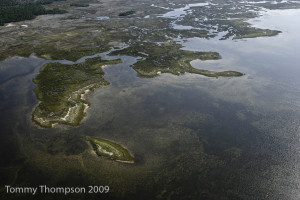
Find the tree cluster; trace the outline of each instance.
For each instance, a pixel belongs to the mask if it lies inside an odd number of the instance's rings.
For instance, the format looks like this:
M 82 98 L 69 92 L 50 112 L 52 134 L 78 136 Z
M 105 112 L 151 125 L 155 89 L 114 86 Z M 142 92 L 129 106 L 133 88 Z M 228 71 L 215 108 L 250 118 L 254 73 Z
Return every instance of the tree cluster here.
M 87 3 L 71 3 L 70 6 L 79 7 L 89 7 L 89 4 Z
M 26 20 L 34 19 L 35 17 L 39 15 L 50 14 L 62 14 L 67 12 L 67 11 L 56 8 L 52 9 L 46 9 L 40 4 L 51 3 L 54 1 L 59 1 L 57 0 L 42 0 L 37 3 L 36 3 L 32 1 L 34 3 L 30 3 L 24 4 L 25 3 L 20 3 L 16 0 L 0 0 L 0 26 L 4 26 L 4 23 L 15 22 Z

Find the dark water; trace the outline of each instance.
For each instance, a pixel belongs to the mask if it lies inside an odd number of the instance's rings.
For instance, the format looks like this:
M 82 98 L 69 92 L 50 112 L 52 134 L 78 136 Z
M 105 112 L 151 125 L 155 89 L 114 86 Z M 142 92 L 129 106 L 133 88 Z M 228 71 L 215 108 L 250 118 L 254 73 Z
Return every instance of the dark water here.
M 299 138 L 299 100 L 300 92 L 299 88 L 300 62 L 298 55 L 299 49 L 297 34 L 300 29 L 295 23 L 288 26 L 290 19 L 299 18 L 300 11 L 280 11 L 291 13 L 289 17 L 276 17 L 282 13 L 270 13 L 268 18 L 255 23 L 265 26 L 266 20 L 276 20 L 283 33 L 277 37 L 249 39 L 240 41 L 227 41 L 192 39 L 184 43 L 185 49 L 219 51 L 223 58 L 219 61 L 192 62 L 195 67 L 243 71 L 245 76 L 238 78 L 211 78 L 190 74 L 176 76 L 165 74 L 153 79 L 145 79 L 137 77 L 135 71 L 128 66 L 136 60 L 129 57 L 123 57 L 123 64 L 104 68 L 106 79 L 112 84 L 108 87 L 87 95 L 91 105 L 87 112 L 87 116 L 79 127 L 60 126 L 50 129 L 42 129 L 31 123 L 30 115 L 37 103 L 33 90 L 35 86 L 32 81 L 39 69 L 46 61 L 35 58 L 12 58 L 0 63 L 0 139 L 1 199 L 85 199 L 257 199 L 277 199 L 296 200 L 300 198 L 299 187 Z M 106 195 L 56 195 L 6 195 L 3 185 L 26 186 L 37 186 L 43 184 L 50 186 L 67 186 L 110 185 L 110 192 Z M 94 154 L 85 139 L 87 135 L 113 140 L 127 147 L 135 156 L 136 164 L 132 165 L 119 163 L 98 157 Z

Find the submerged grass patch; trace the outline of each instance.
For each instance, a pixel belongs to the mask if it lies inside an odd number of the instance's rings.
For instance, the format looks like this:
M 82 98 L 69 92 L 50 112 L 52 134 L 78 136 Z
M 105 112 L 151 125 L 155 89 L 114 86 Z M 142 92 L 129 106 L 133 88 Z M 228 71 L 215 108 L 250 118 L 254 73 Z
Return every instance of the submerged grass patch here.
M 73 125 L 78 125 L 84 116 L 84 110 L 90 104 L 85 100 L 83 99 L 83 95 L 90 90 L 110 84 L 103 77 L 104 73 L 101 67 L 104 65 L 113 65 L 121 62 L 121 59 L 111 60 L 102 60 L 101 57 L 96 57 L 87 59 L 82 63 L 70 65 L 58 63 L 59 62 L 45 64 L 41 69 L 37 77 L 33 80 L 38 86 L 35 90 L 37 98 L 41 101 L 32 114 L 32 119 L 38 124 L 43 127 L 52 127 L 54 123 L 59 123 Z
M 99 138 L 98 138 L 87 136 L 87 139 L 90 141 L 94 148 L 97 155 L 112 159 L 118 161 L 132 163 L 134 163 L 134 158 L 127 149 L 122 146 L 121 145 L 111 141 Z
M 110 55 L 126 55 L 140 57 L 145 58 L 132 65 L 132 68 L 137 71 L 140 76 L 149 77 L 153 77 L 157 76 L 162 73 L 170 73 L 176 75 L 183 74 L 186 72 L 192 73 L 199 74 L 210 77 L 218 77 L 222 76 L 226 77 L 237 76 L 242 76 L 243 74 L 239 72 L 233 71 L 225 71 L 221 72 L 206 70 L 197 69 L 192 67 L 190 63 L 191 61 L 196 59 L 205 60 L 214 60 L 222 58 L 217 52 L 196 52 L 185 50 L 180 50 L 183 46 L 174 42 L 170 42 L 166 43 L 159 44 L 151 43 L 140 43 L 132 45 L 129 47 L 124 49 L 111 52 Z

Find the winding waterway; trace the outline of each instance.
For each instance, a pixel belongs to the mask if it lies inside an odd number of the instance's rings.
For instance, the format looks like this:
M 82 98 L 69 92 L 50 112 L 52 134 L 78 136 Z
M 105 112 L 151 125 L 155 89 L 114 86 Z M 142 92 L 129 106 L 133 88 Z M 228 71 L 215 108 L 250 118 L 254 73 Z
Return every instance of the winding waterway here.
M 87 111 L 87 116 L 78 128 L 61 125 L 51 129 L 42 129 L 31 123 L 31 112 L 38 103 L 33 90 L 35 86 L 32 80 L 46 61 L 32 56 L 28 58 L 11 58 L 0 63 L 0 133 L 1 170 L 6 173 L 1 176 L 1 184 L 9 184 L 35 186 L 43 184 L 58 186 L 110 185 L 111 192 L 107 196 L 122 199 L 200 199 L 267 199 L 296 200 L 300 198 L 299 185 L 300 165 L 299 161 L 300 135 L 299 129 L 300 121 L 299 85 L 300 65 L 300 41 L 298 36 L 300 27 L 296 20 L 300 18 L 300 10 L 283 10 L 279 11 L 266 11 L 263 16 L 250 21 L 254 26 L 279 30 L 283 32 L 275 37 L 258 38 L 239 40 L 224 40 L 191 38 L 181 42 L 187 50 L 219 52 L 223 58 L 216 61 L 192 61 L 192 65 L 201 69 L 226 70 L 237 70 L 247 75 L 237 78 L 209 78 L 193 74 L 177 75 L 163 74 L 155 78 L 140 78 L 129 66 L 137 60 L 135 58 L 123 56 L 123 63 L 105 68 L 105 79 L 111 83 L 109 87 L 97 90 L 87 96 L 92 105 Z M 136 161 L 135 165 L 122 164 L 106 159 L 100 158 L 93 154 L 85 139 L 87 135 L 113 140 L 125 146 L 134 154 Z

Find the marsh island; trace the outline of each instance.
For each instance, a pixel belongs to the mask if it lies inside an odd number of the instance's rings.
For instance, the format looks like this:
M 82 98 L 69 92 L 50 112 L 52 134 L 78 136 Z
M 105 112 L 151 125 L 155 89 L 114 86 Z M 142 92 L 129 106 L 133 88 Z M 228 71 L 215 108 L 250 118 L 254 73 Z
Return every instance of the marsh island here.
M 108 140 L 94 137 L 86 136 L 87 140 L 91 142 L 97 155 L 115 160 L 120 162 L 133 163 L 134 163 L 134 158 L 128 150 L 119 144 L 116 143 Z
M 101 57 L 87 58 L 83 63 L 67 65 L 56 62 L 46 64 L 41 68 L 40 72 L 34 81 L 38 86 L 35 90 L 36 95 L 40 102 L 38 106 L 35 109 L 32 115 L 32 119 L 38 124 L 43 127 L 52 127 L 54 123 L 59 123 L 73 125 L 78 125 L 86 113 L 84 113 L 89 104 L 83 97 L 84 94 L 93 89 L 105 86 L 109 84 L 103 77 L 104 73 L 101 67 L 105 65 L 113 65 L 121 62 L 121 59 L 111 60 L 102 60 Z

